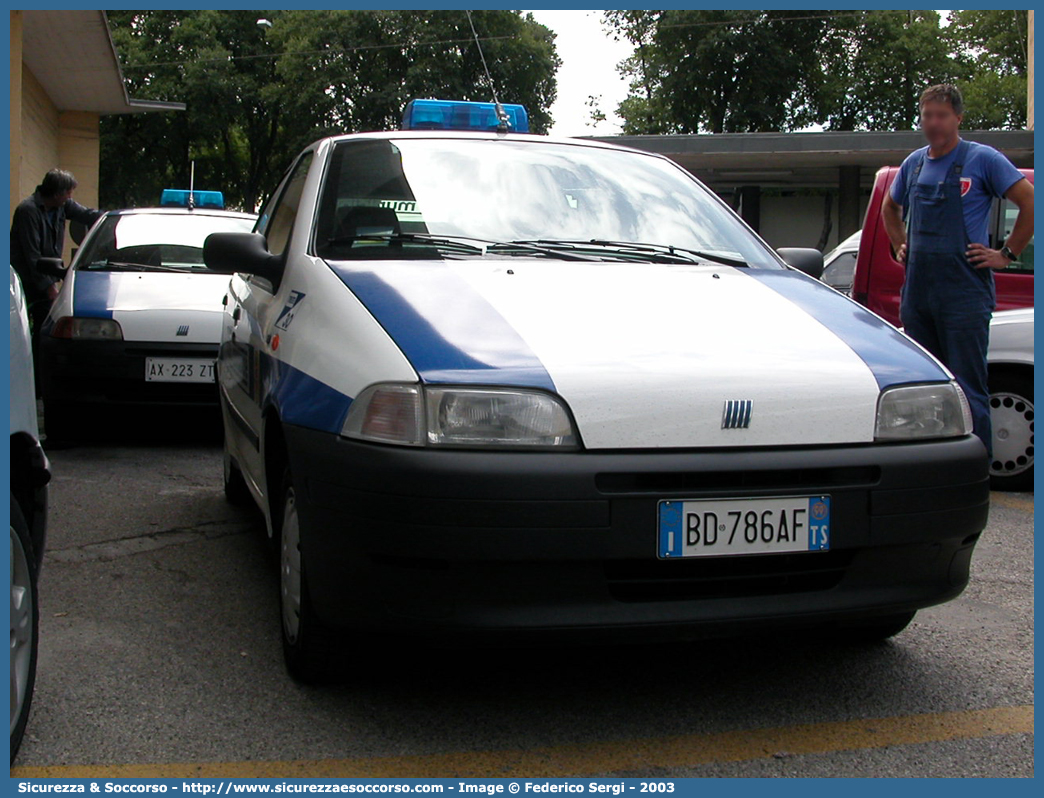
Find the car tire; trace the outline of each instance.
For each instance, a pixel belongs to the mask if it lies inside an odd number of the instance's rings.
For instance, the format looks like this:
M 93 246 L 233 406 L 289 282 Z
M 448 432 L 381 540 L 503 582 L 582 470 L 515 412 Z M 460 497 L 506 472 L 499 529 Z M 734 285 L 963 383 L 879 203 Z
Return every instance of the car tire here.
M 908 626 L 915 616 L 917 612 L 911 611 L 872 618 L 843 625 L 833 631 L 832 637 L 836 642 L 859 645 L 880 643 L 899 634 Z
M 252 502 L 252 497 L 240 468 L 226 451 L 223 458 L 223 487 L 226 500 L 232 505 L 242 507 L 249 506 Z
M 12 764 L 18 752 L 29 716 L 35 684 L 39 630 L 39 613 L 36 564 L 30 533 L 20 507 L 12 493 L 10 506 L 11 606 L 10 620 L 11 642 L 11 669 L 10 673 L 11 707 L 10 756 Z
M 320 622 L 312 608 L 302 553 L 304 542 L 298 509 L 297 494 L 289 467 L 284 470 L 276 535 L 279 542 L 277 554 L 279 567 L 279 601 L 284 659 L 289 673 L 296 681 L 306 684 L 316 684 L 334 681 L 340 676 L 340 640 L 336 633 Z
M 1003 371 L 990 376 L 990 405 L 993 434 L 993 458 L 990 465 L 991 489 L 1003 491 L 1030 491 L 1033 487 L 1034 417 L 1032 377 L 1011 372 Z

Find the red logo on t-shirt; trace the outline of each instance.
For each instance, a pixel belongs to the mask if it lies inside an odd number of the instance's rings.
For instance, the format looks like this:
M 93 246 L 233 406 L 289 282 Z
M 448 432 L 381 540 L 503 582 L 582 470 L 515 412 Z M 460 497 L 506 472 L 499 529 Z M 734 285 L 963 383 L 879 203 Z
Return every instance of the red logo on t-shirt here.
M 968 193 L 971 188 L 972 184 L 972 178 L 968 177 L 960 177 L 960 194 L 962 198 Z

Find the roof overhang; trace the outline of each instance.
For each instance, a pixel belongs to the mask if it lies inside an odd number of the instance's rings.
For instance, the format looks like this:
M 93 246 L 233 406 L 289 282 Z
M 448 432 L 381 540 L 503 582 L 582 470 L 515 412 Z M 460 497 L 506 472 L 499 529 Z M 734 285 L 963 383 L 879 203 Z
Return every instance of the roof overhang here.
M 104 11 L 93 10 L 26 11 L 22 11 L 22 60 L 42 85 L 59 111 L 85 111 L 104 115 L 158 111 L 185 110 L 184 103 L 131 100 L 128 95 Z
M 665 155 L 719 190 L 746 185 L 769 187 L 837 187 L 839 166 L 861 166 L 860 182 L 866 187 L 872 184 L 874 174 L 879 167 L 900 164 L 909 153 L 925 145 L 921 131 L 895 132 L 838 132 L 692 134 L 589 137 L 596 140 Z M 962 138 L 991 145 L 1002 152 L 1019 168 L 1033 167 L 1033 131 L 961 131 Z

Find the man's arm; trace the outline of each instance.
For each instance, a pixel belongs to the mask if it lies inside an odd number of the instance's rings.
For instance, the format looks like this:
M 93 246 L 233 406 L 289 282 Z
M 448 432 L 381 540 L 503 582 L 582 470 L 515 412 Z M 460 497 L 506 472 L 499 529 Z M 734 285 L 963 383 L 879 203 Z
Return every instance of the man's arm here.
M 886 193 L 881 209 L 881 217 L 896 257 L 899 262 L 905 263 L 907 247 L 907 240 L 905 226 L 902 219 L 902 207 L 894 201 L 890 193 Z
M 1020 254 L 1034 236 L 1034 187 L 1026 178 L 1019 180 L 1008 189 L 1004 196 L 1019 208 L 1015 225 L 1005 244 L 1012 252 Z M 998 250 L 991 249 L 981 244 L 974 243 L 969 246 L 966 255 L 975 268 L 986 268 L 1003 269 L 1011 262 Z
M 90 228 L 100 217 L 104 215 L 104 211 L 88 208 L 69 198 L 64 207 L 66 218 L 79 222 Z

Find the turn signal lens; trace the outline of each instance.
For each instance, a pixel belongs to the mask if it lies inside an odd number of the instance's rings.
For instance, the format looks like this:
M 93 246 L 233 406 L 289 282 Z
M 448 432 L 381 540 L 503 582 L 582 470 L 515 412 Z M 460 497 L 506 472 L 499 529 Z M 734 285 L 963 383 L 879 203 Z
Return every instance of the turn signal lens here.
M 422 421 L 422 405 L 419 385 L 379 384 L 367 388 L 352 402 L 342 432 L 345 436 L 365 440 L 411 446 L 423 446 Z

